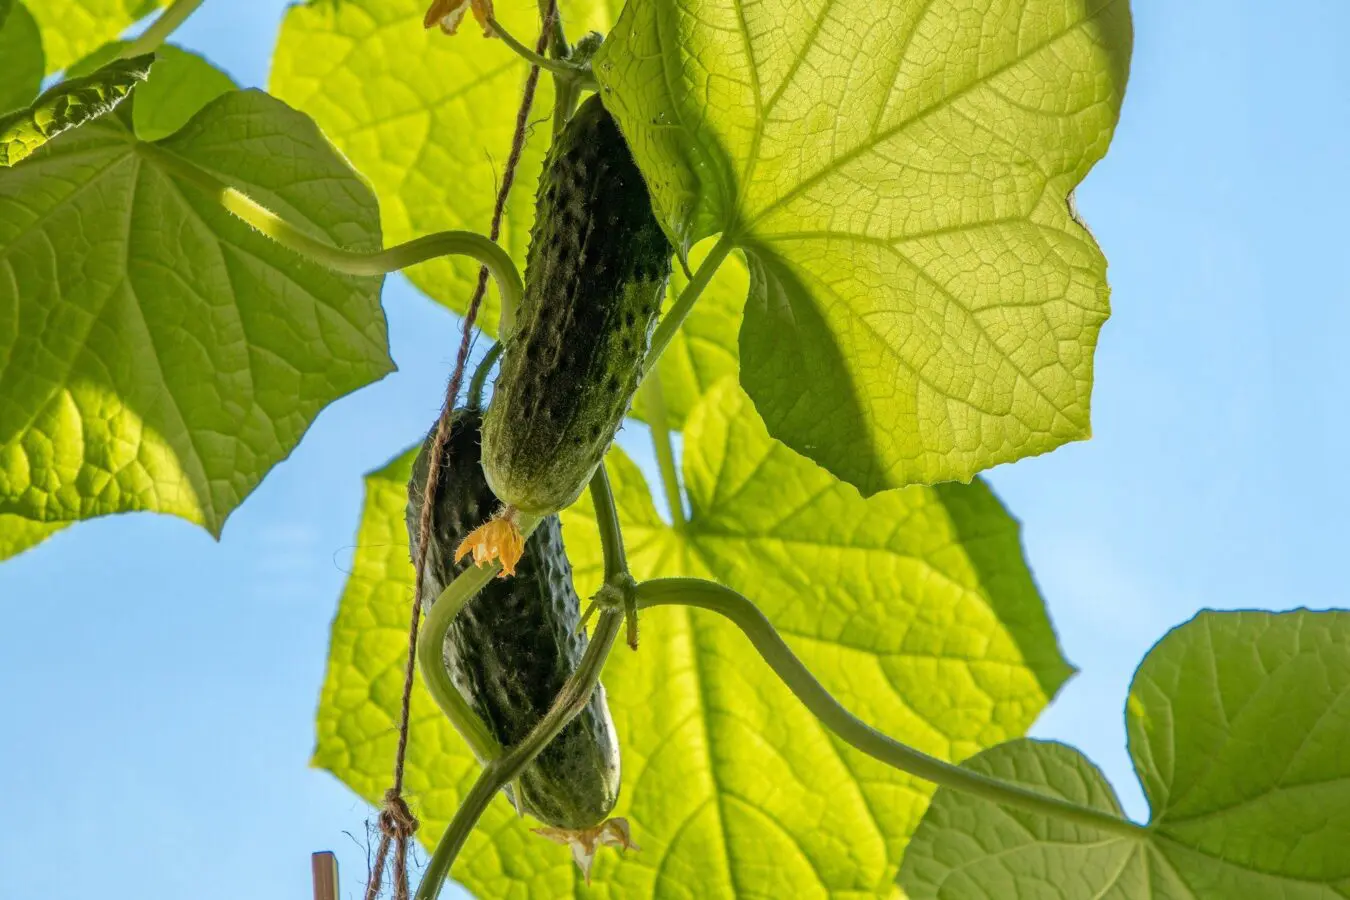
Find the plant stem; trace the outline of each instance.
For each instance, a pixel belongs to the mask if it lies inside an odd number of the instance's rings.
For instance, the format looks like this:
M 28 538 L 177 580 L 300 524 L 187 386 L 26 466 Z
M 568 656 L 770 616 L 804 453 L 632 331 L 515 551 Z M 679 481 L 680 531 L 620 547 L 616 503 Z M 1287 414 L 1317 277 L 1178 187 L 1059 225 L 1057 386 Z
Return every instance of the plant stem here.
M 180 177 L 211 194 L 225 209 L 281 245 L 316 263 L 339 273 L 361 276 L 383 275 L 446 255 L 463 255 L 477 260 L 488 268 L 497 284 L 501 296 L 503 331 L 512 319 L 523 292 L 523 284 L 519 272 L 507 251 L 483 235 L 468 231 L 450 231 L 424 236 L 380 251 L 368 252 L 343 249 L 312 237 L 236 189 L 191 163 L 152 143 L 139 142 L 136 149 Z
M 476 824 L 497 792 L 513 781 L 550 741 L 585 707 L 596 685 L 623 622 L 622 612 L 607 609 L 601 616 L 589 645 L 578 667 L 564 685 L 550 709 L 524 740 L 497 759 L 487 764 L 459 808 L 434 850 L 417 891 L 415 900 L 435 900 L 455 859 Z
M 576 106 L 580 91 L 577 85 L 568 79 L 561 78 L 554 76 L 555 94 L 555 105 L 552 123 L 552 134 L 555 139 L 562 132 L 570 118 Z
M 754 604 L 738 593 L 713 582 L 687 578 L 671 578 L 645 582 L 638 587 L 638 608 L 668 605 L 681 605 L 704 609 L 723 615 L 739 627 L 770 667 L 815 717 L 851 746 L 888 765 L 928 781 L 994 802 L 1065 820 L 1136 840 L 1147 830 L 1130 821 L 1029 790 L 1021 786 L 994 779 L 929 756 L 880 733 L 845 710 L 811 674 Z
M 628 574 L 629 570 L 616 505 L 603 460 L 591 479 L 589 486 L 602 548 L 605 580 Z
M 557 0 L 539 0 L 538 5 L 541 21 L 546 23 L 550 21 L 550 13 L 552 12 L 552 25 L 549 37 L 549 51 L 554 58 L 562 58 L 567 55 L 569 48 L 562 19 L 561 12 L 556 6 Z
M 488 24 L 492 31 L 511 50 L 528 62 L 559 77 L 576 83 L 583 88 L 595 89 L 596 82 L 588 67 L 583 66 L 561 59 L 552 59 L 537 53 L 517 40 L 494 19 L 489 18 Z
M 649 424 L 665 496 L 669 507 L 673 528 L 681 532 L 687 525 L 678 471 L 675 461 L 667 418 L 667 413 L 659 372 L 653 368 L 644 380 L 643 387 L 649 401 L 648 406 L 652 413 Z
M 497 340 L 488 350 L 478 365 L 470 382 L 467 399 L 468 406 L 472 409 L 481 409 L 483 396 L 487 378 L 494 364 L 500 357 L 503 351 L 503 342 Z
M 177 0 L 156 18 L 141 35 L 129 42 L 119 53 L 119 58 L 126 59 L 154 52 L 202 4 L 205 0 Z
M 417 658 L 419 669 L 430 694 L 480 761 L 486 762 L 499 758 L 503 752 L 500 744 L 455 688 L 444 665 L 443 650 L 446 635 L 452 622 L 461 609 L 500 572 L 500 563 L 495 562 L 485 566 L 473 566 L 465 570 L 444 589 L 428 611 L 418 639 Z M 538 524 L 538 519 L 522 515 L 519 523 L 522 535 L 527 539 Z
M 695 303 L 733 247 L 733 242 L 724 234 L 714 246 L 676 301 L 661 319 L 653 335 L 651 346 L 644 361 L 644 371 L 652 372 L 661 355 L 682 325 Z

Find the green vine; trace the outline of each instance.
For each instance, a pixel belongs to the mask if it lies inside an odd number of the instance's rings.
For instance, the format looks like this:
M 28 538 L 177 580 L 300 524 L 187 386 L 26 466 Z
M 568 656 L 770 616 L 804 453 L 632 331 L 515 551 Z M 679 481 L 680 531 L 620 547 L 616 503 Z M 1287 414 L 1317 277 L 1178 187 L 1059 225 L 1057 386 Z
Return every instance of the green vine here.
M 847 743 L 883 763 L 927 781 L 999 803 L 1099 829 L 1124 837 L 1138 838 L 1146 829 L 1129 821 L 975 773 L 930 756 L 885 735 L 853 716 L 823 687 L 795 655 L 760 610 L 741 594 L 714 582 L 690 578 L 668 578 L 643 582 L 637 589 L 639 610 L 661 606 L 686 606 L 715 612 L 738 626 L 777 676 L 821 723 Z

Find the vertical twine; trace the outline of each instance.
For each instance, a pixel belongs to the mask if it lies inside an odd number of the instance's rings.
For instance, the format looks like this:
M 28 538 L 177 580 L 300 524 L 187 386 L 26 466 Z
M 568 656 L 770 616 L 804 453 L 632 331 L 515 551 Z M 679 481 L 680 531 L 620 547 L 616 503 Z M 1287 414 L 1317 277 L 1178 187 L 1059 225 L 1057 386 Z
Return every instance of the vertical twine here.
M 459 349 L 438 421 L 430 458 L 429 475 L 419 515 L 417 556 L 415 562 L 415 591 L 410 619 L 407 659 L 401 701 L 399 731 L 392 786 L 386 791 L 379 821 L 381 837 L 365 895 L 366 900 L 376 900 L 382 890 L 387 861 L 391 861 L 394 874 L 393 897 L 397 900 L 409 900 L 409 886 L 407 862 L 408 845 L 420 825 L 402 797 L 408 741 L 411 697 L 415 679 L 417 641 L 420 624 L 422 591 L 440 469 L 444 462 L 452 415 L 460 391 L 472 344 L 473 329 L 486 290 L 489 271 L 486 266 L 480 268 L 477 284 L 465 315 Z M 530 66 L 516 120 L 513 141 L 496 197 L 489 236 L 494 241 L 498 240 L 506 204 L 526 141 L 529 118 L 540 75 L 538 66 Z M 556 0 L 550 1 L 535 51 L 544 54 L 557 17 Z

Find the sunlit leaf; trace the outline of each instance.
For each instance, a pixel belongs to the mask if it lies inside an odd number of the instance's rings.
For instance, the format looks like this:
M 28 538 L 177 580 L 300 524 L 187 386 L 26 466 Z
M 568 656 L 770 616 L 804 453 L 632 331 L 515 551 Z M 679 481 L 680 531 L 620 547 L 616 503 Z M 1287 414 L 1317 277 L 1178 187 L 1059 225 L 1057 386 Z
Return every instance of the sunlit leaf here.
M 175 136 L 152 145 L 135 141 L 120 110 L 62 136 L 13 169 L 0 171 L 0 272 L 0 308 L 18 311 L 0 321 L 0 511 L 49 522 L 134 510 L 151 510 L 179 515 L 219 533 L 225 519 L 274 464 L 286 457 L 323 406 L 390 371 L 379 279 L 339 277 L 283 249 L 224 211 L 215 198 L 160 162 L 166 157 L 223 178 L 329 242 L 361 250 L 381 246 L 376 203 L 365 186 L 304 116 L 259 92 L 234 92 L 216 99 Z
M 123 101 L 137 84 L 146 80 L 156 57 L 147 55 L 124 60 L 115 60 L 86 76 L 64 80 L 42 94 L 27 107 L 0 116 L 0 168 L 15 166 L 56 136 L 102 117 Z
M 135 135 L 143 141 L 156 141 L 174 134 L 211 101 L 237 87 L 230 77 L 199 55 L 166 44 L 157 51 L 157 59 L 148 81 L 137 89 L 132 118 Z
M 1104 258 L 1066 199 L 1110 142 L 1124 90 L 1132 35 L 1127 0 L 972 0 L 879 4 L 865 0 L 652 0 L 630 3 L 596 62 L 606 104 L 618 115 L 672 237 L 684 245 L 720 231 L 746 251 L 753 284 L 740 339 L 742 379 L 773 434 L 867 493 L 905 484 L 969 479 L 976 471 L 1088 436 L 1093 348 L 1108 311 Z
M 940 790 L 908 849 L 900 879 L 911 900 L 1033 898 L 1080 900 L 1336 900 L 1350 895 L 1350 702 L 1350 613 L 1302 611 L 1281 614 L 1205 612 L 1168 635 L 1150 652 L 1135 675 L 1126 709 L 1131 755 L 1153 812 L 1149 827 L 1132 838 L 1000 806 L 947 789 Z M 985 751 L 966 766 L 1084 806 L 1120 815 L 1115 794 L 1100 771 L 1078 751 L 1065 745 L 1019 740 Z
M 944 758 L 960 758 L 1025 730 L 1069 674 L 1021 556 L 1017 526 L 983 483 L 889 492 L 869 500 L 769 438 L 735 383 L 725 381 L 694 408 L 685 443 L 691 516 L 678 532 L 659 519 L 641 474 L 616 450 L 608 457 L 635 576 L 687 574 L 715 577 L 746 593 L 772 618 L 805 661 L 846 705 L 881 728 Z M 927 805 L 930 788 L 860 755 L 827 733 L 761 663 L 739 632 L 713 615 L 664 608 L 643 614 L 641 650 L 616 649 L 603 679 L 622 742 L 624 785 L 617 812 L 631 821 L 641 854 L 597 856 L 593 890 L 585 890 L 566 850 L 531 835 L 504 799 L 495 802 L 463 853 L 455 875 L 480 897 L 764 897 L 887 896 L 907 837 Z M 334 624 L 332 652 L 320 709 L 316 761 L 373 802 L 388 787 L 412 583 L 403 517 L 409 456 L 368 478 L 366 503 L 352 573 Z M 478 771 L 468 749 L 418 689 L 406 776 L 429 842 L 435 840 Z M 598 586 L 599 541 L 583 504 L 565 515 L 567 545 L 582 595 Z
M 23 3 L 14 3 L 10 10 L 7 3 L 0 2 L 0 113 L 28 106 L 39 93 L 44 73 L 44 59 L 41 38 L 35 21 Z
M 37 522 L 14 515 L 0 514 L 0 562 L 11 558 L 41 543 L 53 534 L 65 527 L 64 523 L 47 523 Z
M 429 0 L 344 0 L 340 4 L 318 3 L 293 6 L 287 13 L 273 61 L 270 89 L 280 98 L 308 113 L 369 181 L 379 197 L 386 238 L 391 244 L 440 230 L 459 229 L 488 233 L 498 183 L 510 148 L 521 90 L 529 67 L 499 41 L 482 38 L 476 28 L 463 29 L 455 38 L 422 26 Z M 500 239 L 523 269 L 540 168 L 550 139 L 551 78 L 540 79 L 528 142 L 519 168 Z M 479 264 L 462 258 L 436 260 L 407 270 L 412 283 L 456 312 L 465 309 L 477 281 Z M 564 0 L 560 4 L 570 39 L 613 22 L 606 0 Z M 538 7 L 532 2 L 498 4 L 497 15 L 516 36 L 532 45 L 539 30 Z M 495 334 L 497 315 L 495 294 L 490 291 L 479 323 Z

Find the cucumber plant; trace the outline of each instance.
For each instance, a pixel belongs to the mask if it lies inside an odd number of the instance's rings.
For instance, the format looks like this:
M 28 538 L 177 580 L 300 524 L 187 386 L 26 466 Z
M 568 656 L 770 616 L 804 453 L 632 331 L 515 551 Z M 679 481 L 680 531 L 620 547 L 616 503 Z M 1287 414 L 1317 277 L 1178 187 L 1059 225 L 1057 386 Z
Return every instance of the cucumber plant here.
M 379 298 L 383 275 L 402 270 L 433 299 L 462 310 L 481 265 L 497 289 L 478 326 L 504 353 L 478 447 L 481 367 L 438 470 L 414 448 L 370 476 L 354 569 L 335 623 L 315 759 L 369 797 L 392 750 L 394 705 L 366 672 L 401 649 L 369 626 L 412 597 L 417 501 L 436 484 L 417 657 L 423 677 L 410 752 L 432 854 L 417 895 L 434 898 L 451 870 L 481 896 L 779 896 L 1335 898 L 1348 882 L 1350 633 L 1343 613 L 1204 613 L 1164 638 L 1140 667 L 1126 707 L 1134 761 L 1153 808 L 1147 825 L 1127 820 L 1104 778 L 1077 750 L 1022 737 L 1070 673 L 1022 556 L 1015 523 L 977 473 L 1087 436 L 1093 345 L 1107 313 L 1104 258 L 1074 210 L 1071 192 L 1105 151 L 1121 106 L 1132 40 L 1126 0 L 963 0 L 929 3 L 631 0 L 619 12 L 593 0 L 567 1 L 536 52 L 514 37 L 539 28 L 540 9 L 478 1 L 322 0 L 286 14 L 270 93 L 237 90 L 205 61 L 164 43 L 202 0 L 174 0 L 136 39 L 108 44 L 140 10 L 104 11 L 94 27 L 68 31 L 50 3 L 0 0 L 0 70 L 11 111 L 0 114 L 0 554 L 13 555 L 77 519 L 142 509 L 173 513 L 215 532 L 325 406 L 390 369 Z M 518 177 L 538 188 L 510 195 L 500 242 L 482 235 L 492 171 L 481 150 L 508 133 L 512 97 L 529 65 L 544 69 L 554 127 L 533 129 Z M 668 515 L 612 438 L 626 412 L 651 426 Z M 396 119 L 420 123 L 420 156 L 370 135 Z M 646 623 L 637 652 L 611 652 L 625 621 Z M 470 9 L 491 37 L 447 37 Z M 587 878 L 576 875 L 547 837 L 570 845 Z M 441 115 L 469 103 L 477 129 Z M 33 72 L 67 72 L 42 94 Z M 472 538 L 480 519 L 510 526 Z M 583 638 L 583 596 L 597 612 Z M 683 478 L 670 433 L 683 435 Z M 465 791 L 448 773 L 477 772 Z

